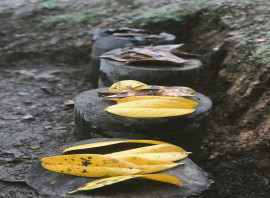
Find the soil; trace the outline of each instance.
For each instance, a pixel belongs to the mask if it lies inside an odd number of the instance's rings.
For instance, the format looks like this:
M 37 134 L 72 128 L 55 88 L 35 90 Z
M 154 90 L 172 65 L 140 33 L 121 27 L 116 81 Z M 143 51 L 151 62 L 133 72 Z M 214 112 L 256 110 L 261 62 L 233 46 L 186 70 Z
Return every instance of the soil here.
M 94 88 L 87 80 L 87 75 L 90 59 L 92 32 L 98 28 L 126 26 L 147 28 L 158 31 L 166 31 L 175 34 L 179 43 L 185 42 L 187 51 L 202 54 L 201 59 L 207 68 L 200 76 L 201 83 L 195 89 L 213 99 L 213 110 L 206 137 L 203 144 L 201 160 L 196 163 L 210 174 L 215 182 L 211 193 L 205 197 L 270 197 L 269 169 L 270 161 L 270 116 L 270 51 L 269 47 L 270 39 L 270 4 L 268 0 L 240 1 L 205 0 L 187 1 L 149 1 L 131 0 L 120 3 L 112 0 L 98 1 L 79 0 L 75 2 L 70 0 L 1 0 L 0 5 L 0 107 L 0 197 L 38 197 L 37 193 L 25 183 L 25 176 L 33 161 L 40 158 L 49 150 L 53 150 L 68 143 L 77 141 L 73 131 L 74 127 L 73 106 L 68 101 L 83 91 Z

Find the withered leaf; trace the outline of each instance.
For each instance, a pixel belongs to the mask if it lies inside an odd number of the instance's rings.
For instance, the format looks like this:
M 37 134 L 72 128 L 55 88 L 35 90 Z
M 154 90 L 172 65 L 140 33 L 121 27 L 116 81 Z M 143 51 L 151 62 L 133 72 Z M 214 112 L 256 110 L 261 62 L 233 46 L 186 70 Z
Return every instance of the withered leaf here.
M 113 50 L 106 53 L 99 57 L 103 58 L 107 58 L 127 63 L 145 61 L 156 61 L 165 62 L 173 64 L 176 64 L 180 66 L 187 61 L 173 54 L 171 51 L 176 49 L 182 46 L 182 44 L 177 44 L 179 45 L 167 45 L 153 46 L 133 47 L 122 48 Z

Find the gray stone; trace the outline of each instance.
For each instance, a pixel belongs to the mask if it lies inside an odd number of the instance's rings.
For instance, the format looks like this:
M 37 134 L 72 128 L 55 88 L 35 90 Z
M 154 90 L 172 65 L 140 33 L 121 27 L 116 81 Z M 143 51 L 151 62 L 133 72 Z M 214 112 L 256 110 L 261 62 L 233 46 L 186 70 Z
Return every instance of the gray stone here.
M 142 38 L 142 40 L 139 40 L 135 38 L 129 37 L 118 37 L 110 35 L 107 35 L 103 33 L 106 30 L 101 30 L 94 35 L 95 40 L 93 44 L 91 56 L 91 60 L 89 73 L 89 77 L 88 77 L 90 81 L 94 86 L 98 86 L 99 72 L 100 64 L 100 60 L 99 56 L 108 51 L 119 48 L 134 46 L 154 45 L 171 44 L 175 40 L 175 36 L 170 34 L 162 34 L 167 36 L 164 37 L 166 38 L 150 39 Z
M 144 62 L 145 63 L 131 64 L 125 64 L 127 63 L 112 60 L 103 58 L 101 58 L 100 69 L 99 83 L 99 87 L 104 87 L 109 86 L 116 82 L 123 80 L 127 80 L 131 79 L 140 81 L 147 84 L 157 85 L 178 86 L 189 86 L 196 89 L 196 84 L 198 84 L 198 79 L 200 72 L 203 67 L 200 61 L 196 59 L 188 59 L 188 61 L 181 66 L 170 64 L 164 64 L 156 63 L 155 65 Z
M 83 92 L 74 98 L 75 106 L 75 134 L 80 139 L 92 138 L 91 133 L 98 134 L 104 137 L 124 138 L 141 139 L 142 137 L 150 139 L 160 140 L 178 145 L 184 148 L 188 151 L 193 152 L 192 159 L 195 159 L 199 152 L 206 129 L 205 129 L 209 112 L 212 106 L 211 100 L 207 97 L 199 93 L 194 94 L 201 99 L 191 98 L 199 103 L 195 108 L 195 112 L 187 115 L 181 116 L 158 118 L 133 118 L 114 115 L 104 111 L 104 109 L 111 105 L 115 104 L 115 102 L 107 99 L 98 97 L 98 92 L 108 90 L 108 88 L 101 88 Z
M 144 179 L 133 179 L 90 191 L 86 192 L 80 192 L 73 195 L 68 195 L 67 192 L 71 191 L 86 183 L 98 179 L 96 178 L 92 178 L 80 177 L 62 174 L 50 171 L 42 167 L 39 160 L 35 162 L 29 171 L 27 179 L 27 183 L 37 191 L 40 197 L 75 197 L 79 198 L 90 197 L 159 197 L 187 197 L 191 196 L 193 197 L 199 195 L 204 191 L 210 188 L 212 181 L 207 174 L 189 159 L 187 158 L 181 161 L 185 164 L 168 170 L 160 172 L 160 173 L 174 176 L 180 179 L 184 183 L 181 187 L 170 184 Z M 76 145 L 103 141 L 118 140 L 120 139 L 108 139 L 94 139 L 77 142 Z M 48 154 L 45 156 L 59 155 L 64 148 L 59 148 L 59 150 Z M 74 144 L 64 147 L 74 146 Z

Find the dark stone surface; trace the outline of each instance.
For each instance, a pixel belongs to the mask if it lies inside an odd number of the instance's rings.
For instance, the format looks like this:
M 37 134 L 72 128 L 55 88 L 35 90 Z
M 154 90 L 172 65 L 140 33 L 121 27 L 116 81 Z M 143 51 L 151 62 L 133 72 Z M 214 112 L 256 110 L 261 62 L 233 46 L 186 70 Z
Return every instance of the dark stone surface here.
M 170 64 L 156 65 L 159 63 L 149 65 L 148 63 L 139 63 L 136 65 L 132 64 L 128 64 L 121 62 L 108 59 L 101 58 L 100 68 L 99 87 L 104 87 L 109 86 L 118 81 L 123 80 L 127 80 L 131 79 L 140 81 L 147 84 L 158 85 L 177 86 L 175 85 L 184 86 L 189 86 L 196 89 L 197 80 L 199 76 L 200 71 L 203 67 L 200 61 L 196 59 L 188 59 L 188 62 L 184 63 L 182 67 L 180 66 Z
M 142 38 L 142 40 L 137 40 L 132 38 L 122 37 L 117 37 L 110 35 L 103 35 L 99 32 L 94 36 L 95 40 L 93 44 L 91 56 L 91 60 L 89 72 L 89 78 L 91 83 L 96 86 L 98 85 L 99 72 L 100 64 L 100 60 L 99 56 L 108 51 L 119 48 L 134 46 L 154 45 L 171 44 L 175 40 L 175 36 L 170 34 L 167 35 L 167 38 L 157 39 L 150 39 Z
M 115 102 L 107 99 L 98 97 L 98 92 L 108 90 L 108 88 L 101 88 L 83 92 L 74 98 L 75 104 L 75 135 L 81 139 L 85 139 L 94 137 L 93 134 L 99 135 L 103 137 L 124 138 L 139 139 L 143 138 L 146 139 L 152 139 L 166 141 L 180 146 L 188 151 L 193 152 L 192 159 L 195 159 L 199 153 L 201 144 L 205 133 L 205 129 L 209 112 L 212 106 L 212 103 L 210 99 L 202 94 L 198 93 L 195 94 L 201 99 L 191 98 L 200 103 L 195 107 L 196 111 L 194 113 L 182 116 L 158 118 L 133 118 L 114 115 L 104 111 L 104 109 L 111 105 L 115 104 Z
M 99 178 L 90 178 L 67 175 L 54 172 L 44 169 L 41 165 L 39 160 L 35 162 L 29 171 L 27 179 L 27 183 L 37 191 L 41 197 L 76 197 L 80 198 L 87 197 L 186 197 L 199 195 L 204 191 L 209 188 L 212 182 L 209 178 L 207 174 L 189 159 L 187 158 L 180 162 L 186 163 L 172 169 L 160 172 L 177 177 L 183 182 L 183 186 L 181 187 L 175 185 L 144 179 L 134 179 L 91 191 L 85 192 L 80 192 L 73 195 L 68 195 L 67 192 L 71 191 L 88 182 L 98 179 Z M 71 146 L 95 142 L 116 140 L 120 139 L 113 139 L 104 138 L 100 139 L 94 139 L 77 142 L 76 144 L 67 145 L 63 148 L 59 148 L 59 150 L 52 153 L 49 153 L 45 156 L 59 155 L 63 149 Z

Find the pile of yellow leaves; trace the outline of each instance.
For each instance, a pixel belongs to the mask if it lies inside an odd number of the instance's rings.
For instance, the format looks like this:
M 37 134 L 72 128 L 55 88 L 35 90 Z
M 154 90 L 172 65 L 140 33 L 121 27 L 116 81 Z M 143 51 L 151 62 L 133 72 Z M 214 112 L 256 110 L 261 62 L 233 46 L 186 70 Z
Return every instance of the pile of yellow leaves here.
M 162 117 L 178 116 L 193 113 L 196 109 L 192 108 L 199 104 L 192 100 L 183 97 L 189 96 L 190 97 L 196 97 L 194 94 L 195 91 L 190 88 L 186 87 L 168 86 L 159 86 L 147 85 L 143 83 L 133 80 L 124 80 L 116 83 L 111 86 L 108 91 L 98 92 L 99 96 L 105 97 L 114 100 L 116 100 L 118 104 L 109 107 L 104 110 L 117 115 L 129 117 L 143 117 L 147 118 Z
M 130 179 L 139 177 L 173 184 L 181 186 L 182 182 L 177 178 L 169 175 L 161 174 L 147 174 L 172 168 L 182 164 L 174 162 L 187 157 L 189 153 L 179 147 L 169 143 L 151 140 L 124 140 L 122 141 L 111 141 L 94 143 L 76 146 L 68 148 L 63 151 L 62 155 L 43 158 L 41 160 L 41 164 L 46 169 L 60 173 L 85 177 L 106 177 L 108 178 L 99 179 L 85 184 L 73 191 L 69 192 L 69 194 L 85 190 L 91 190 Z M 113 145 L 126 144 L 129 143 L 150 144 L 150 146 L 144 146 L 122 151 L 100 155 L 101 154 L 89 154 L 89 151 L 94 148 L 110 146 Z M 84 154 L 67 154 L 75 151 L 79 151 L 84 153 Z M 83 152 L 87 149 L 87 153 Z

